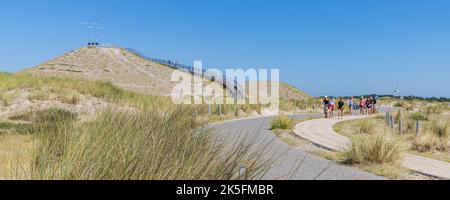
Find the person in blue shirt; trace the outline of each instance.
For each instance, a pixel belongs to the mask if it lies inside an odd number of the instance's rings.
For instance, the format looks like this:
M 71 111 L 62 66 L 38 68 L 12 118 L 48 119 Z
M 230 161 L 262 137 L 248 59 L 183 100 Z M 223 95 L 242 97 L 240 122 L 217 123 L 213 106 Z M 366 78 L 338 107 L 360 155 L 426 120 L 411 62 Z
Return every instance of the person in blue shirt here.
M 349 102 L 348 100 L 349 112 L 350 116 L 354 115 L 353 114 L 354 101 L 353 97 L 350 97 Z

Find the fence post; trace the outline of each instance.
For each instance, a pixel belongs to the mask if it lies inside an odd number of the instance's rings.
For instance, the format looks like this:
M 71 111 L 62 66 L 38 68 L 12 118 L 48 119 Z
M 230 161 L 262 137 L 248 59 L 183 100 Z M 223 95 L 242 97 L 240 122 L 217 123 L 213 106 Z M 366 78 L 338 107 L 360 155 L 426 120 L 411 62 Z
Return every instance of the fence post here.
M 305 104 L 305 110 L 309 109 L 308 108 L 308 104 Z
M 219 116 L 223 115 L 222 114 L 222 104 L 219 104 Z
M 316 105 L 314 103 L 313 108 L 314 111 L 316 109 Z
M 386 115 L 386 126 L 389 127 L 390 127 L 390 112 L 387 112 Z
M 208 114 L 211 115 L 212 114 L 211 111 L 211 104 L 208 104 Z
M 403 120 L 400 116 L 399 121 L 399 131 L 401 136 L 403 136 Z
M 390 126 L 391 124 L 391 128 L 394 132 L 395 120 L 395 119 L 393 115 L 391 115 L 391 119 L 390 119 L 391 121 Z
M 420 122 L 418 119 L 416 122 L 416 133 L 419 137 L 420 131 Z

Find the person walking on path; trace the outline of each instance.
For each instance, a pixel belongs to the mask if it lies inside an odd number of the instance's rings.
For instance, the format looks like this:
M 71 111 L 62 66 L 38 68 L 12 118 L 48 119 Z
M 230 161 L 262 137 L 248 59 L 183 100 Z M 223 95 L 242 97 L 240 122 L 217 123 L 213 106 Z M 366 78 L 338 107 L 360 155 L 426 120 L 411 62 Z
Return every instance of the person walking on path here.
M 349 112 L 350 116 L 353 116 L 353 108 L 354 104 L 353 97 L 350 97 L 349 102 L 348 100 Z
M 338 107 L 338 117 L 341 119 L 343 119 L 343 116 L 345 104 L 342 98 L 342 97 L 339 98 Z
M 365 115 L 366 102 L 363 95 L 362 97 L 361 95 L 361 98 L 359 104 L 360 110 L 360 114 Z
M 370 98 L 367 98 L 366 103 L 366 112 L 368 117 L 370 117 L 373 111 L 373 101 L 372 97 L 368 97 Z
M 323 101 L 323 109 L 325 117 L 326 118 L 328 118 L 329 114 L 329 107 L 330 101 L 329 101 L 327 96 L 326 95 Z
M 378 96 L 375 96 L 373 99 L 373 106 L 372 111 L 373 109 L 372 113 L 374 114 L 378 113 L 378 109 L 377 105 L 378 101 Z
M 332 118 L 334 117 L 334 113 L 336 101 L 333 96 L 332 98 L 331 96 L 331 99 L 329 101 L 329 107 L 330 117 Z

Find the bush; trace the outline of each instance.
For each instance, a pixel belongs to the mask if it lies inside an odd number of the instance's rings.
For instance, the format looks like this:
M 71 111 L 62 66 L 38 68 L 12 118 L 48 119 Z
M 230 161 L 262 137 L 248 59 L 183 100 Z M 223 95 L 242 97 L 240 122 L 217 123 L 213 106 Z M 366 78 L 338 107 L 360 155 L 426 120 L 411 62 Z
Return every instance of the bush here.
M 286 116 L 278 116 L 273 119 L 271 125 L 271 130 L 283 129 L 282 130 L 292 129 L 294 126 L 295 121 L 292 119 Z
M 162 114 L 156 111 L 147 113 L 127 111 L 108 110 L 97 116 L 95 121 L 84 123 L 76 127 L 57 119 L 55 129 L 40 129 L 39 145 L 34 155 L 31 175 L 33 179 L 106 180 L 186 180 L 235 179 L 240 166 L 247 166 L 245 179 L 257 179 L 262 177 L 272 163 L 270 159 L 263 159 L 264 149 L 254 148 L 251 144 L 238 142 L 226 149 L 224 144 L 213 139 L 210 133 L 204 128 L 204 124 L 196 121 L 194 117 L 185 117 L 192 115 L 192 110 L 186 109 L 175 109 Z
M 412 144 L 412 149 L 417 151 L 420 152 L 428 152 L 439 151 L 443 152 L 447 151 L 448 147 L 448 142 L 450 142 L 446 139 L 440 138 L 431 133 L 426 133 L 421 135 L 414 138 Z
M 362 136 L 357 136 L 353 141 L 352 145 L 342 154 L 342 158 L 341 162 L 345 164 L 377 164 L 394 163 L 398 161 L 402 158 L 402 154 L 404 150 L 403 145 L 400 140 L 394 139 L 391 135 L 385 134 L 374 134 L 376 135 Z

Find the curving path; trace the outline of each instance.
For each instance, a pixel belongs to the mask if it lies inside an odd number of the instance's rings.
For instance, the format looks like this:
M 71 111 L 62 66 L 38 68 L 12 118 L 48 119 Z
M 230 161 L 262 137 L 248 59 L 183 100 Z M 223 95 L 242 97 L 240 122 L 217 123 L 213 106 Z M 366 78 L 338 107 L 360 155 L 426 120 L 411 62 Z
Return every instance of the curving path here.
M 362 118 L 364 117 L 358 116 L 348 117 L 342 120 L 336 119 L 318 119 L 304 122 L 296 125 L 295 130 L 296 135 L 308 140 L 316 145 L 321 146 L 330 150 L 337 151 L 343 151 L 347 146 L 351 144 L 350 139 L 337 133 L 333 129 L 334 125 L 339 122 Z M 403 164 L 404 167 L 422 174 L 442 179 L 450 179 L 450 163 L 431 159 L 419 156 L 409 154 L 405 154 Z
M 356 168 L 338 165 L 333 162 L 317 156 L 308 153 L 312 145 L 305 146 L 301 148 L 294 148 L 281 141 L 269 130 L 272 117 L 257 118 L 229 121 L 213 124 L 211 128 L 215 130 L 213 132 L 225 140 L 231 145 L 241 140 L 245 137 L 250 138 L 258 138 L 256 143 L 263 145 L 270 141 L 270 145 L 266 152 L 268 156 L 275 154 L 279 155 L 278 162 L 273 165 L 264 179 L 269 180 L 321 180 L 383 180 L 385 178 L 362 171 Z M 323 115 L 319 114 L 302 114 L 290 116 L 294 118 L 300 119 L 312 116 L 319 117 Z M 288 173 L 292 171 L 296 173 Z

